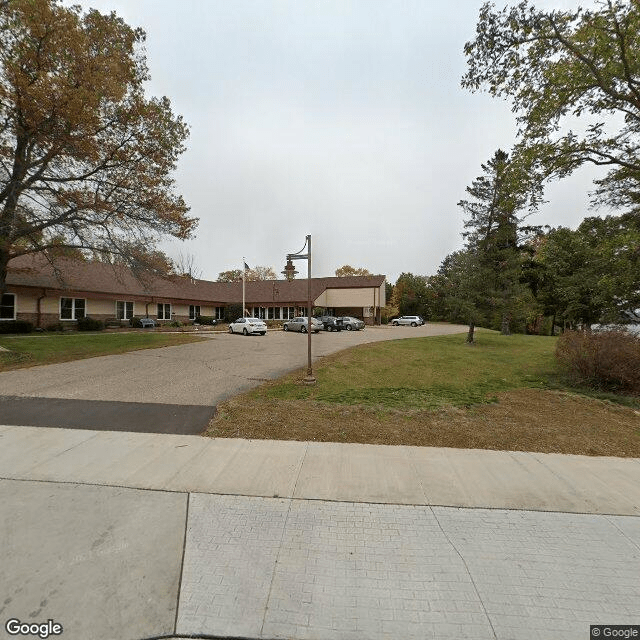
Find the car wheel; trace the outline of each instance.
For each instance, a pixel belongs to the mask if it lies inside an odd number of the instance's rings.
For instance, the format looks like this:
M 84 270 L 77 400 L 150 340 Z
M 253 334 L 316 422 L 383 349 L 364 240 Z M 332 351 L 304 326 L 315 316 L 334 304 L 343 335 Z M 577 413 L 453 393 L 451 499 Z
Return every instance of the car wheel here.
M 264 336 L 266 335 L 266 332 L 261 332 L 261 335 Z
M 228 328 L 228 332 L 231 334 L 233 334 L 233 330 L 231 326 Z
M 330 324 L 328 327 L 327 325 L 327 330 L 330 332 L 334 331 L 333 330 L 333 328 Z
M 289 330 L 288 325 L 284 324 L 286 325 L 283 325 L 283 329 L 284 331 L 288 331 Z
M 303 326 L 301 329 L 301 333 L 307 333 L 307 331 L 306 327 Z
M 346 328 L 348 331 L 352 331 L 353 328 L 352 325 L 348 324 L 346 327 Z
M 314 333 L 317 334 L 319 333 L 319 330 L 314 330 Z
M 418 325 L 414 322 L 412 322 L 411 325 L 412 327 L 416 327 Z
M 395 321 L 393 322 L 392 323 L 393 326 L 398 326 L 398 322 Z

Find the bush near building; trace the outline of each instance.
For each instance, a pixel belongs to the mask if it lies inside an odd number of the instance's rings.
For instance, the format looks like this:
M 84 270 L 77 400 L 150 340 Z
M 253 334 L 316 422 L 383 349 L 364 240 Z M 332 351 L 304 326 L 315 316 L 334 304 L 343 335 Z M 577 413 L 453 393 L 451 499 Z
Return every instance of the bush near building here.
M 10 321 L 4 321 L 0 323 L 0 334 L 10 334 L 29 333 L 33 331 L 34 325 L 30 322 L 23 320 L 14 320 Z

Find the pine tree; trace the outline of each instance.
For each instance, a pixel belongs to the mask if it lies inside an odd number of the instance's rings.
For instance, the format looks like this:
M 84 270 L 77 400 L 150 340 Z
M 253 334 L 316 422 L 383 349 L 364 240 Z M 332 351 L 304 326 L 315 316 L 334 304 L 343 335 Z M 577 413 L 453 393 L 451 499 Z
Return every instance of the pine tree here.
M 458 203 L 468 217 L 465 223 L 466 250 L 475 256 L 474 267 L 479 272 L 474 280 L 482 290 L 477 292 L 481 297 L 487 316 L 500 317 L 501 331 L 504 335 L 510 334 L 510 323 L 517 301 L 521 294 L 522 254 L 520 247 L 522 240 L 537 229 L 523 226 L 523 221 L 535 206 L 537 191 L 530 181 L 524 178 L 510 162 L 507 153 L 498 149 L 490 160 L 481 166 L 484 173 L 473 181 L 466 190 L 471 199 L 463 200 Z

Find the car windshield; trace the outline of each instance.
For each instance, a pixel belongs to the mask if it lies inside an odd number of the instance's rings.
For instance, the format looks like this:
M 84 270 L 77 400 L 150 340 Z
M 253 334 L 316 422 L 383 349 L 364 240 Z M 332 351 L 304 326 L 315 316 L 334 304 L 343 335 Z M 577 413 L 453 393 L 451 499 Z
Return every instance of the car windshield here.
M 258 318 L 251 317 L 253 318 L 247 318 L 247 322 L 260 322 L 262 321 Z

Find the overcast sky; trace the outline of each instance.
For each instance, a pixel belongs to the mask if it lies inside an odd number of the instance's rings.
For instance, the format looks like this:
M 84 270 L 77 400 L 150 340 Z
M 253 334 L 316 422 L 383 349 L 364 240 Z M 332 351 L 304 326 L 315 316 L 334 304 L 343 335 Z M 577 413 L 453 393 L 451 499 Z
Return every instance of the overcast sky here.
M 459 86 L 465 69 L 464 42 L 473 39 L 481 1 L 471 0 L 293 0 L 289 1 L 191 0 L 81 0 L 80 5 L 106 11 L 115 10 L 129 25 L 142 27 L 147 33 L 146 53 L 152 79 L 148 87 L 148 95 L 166 95 L 192 128 L 187 150 L 180 161 L 176 185 L 200 222 L 194 241 L 164 243 L 168 255 L 192 254 L 204 278 L 215 279 L 220 271 L 240 267 L 243 255 L 250 266 L 263 265 L 282 271 L 287 253 L 301 250 L 307 233 L 313 236 L 313 276 L 328 276 L 344 264 L 370 269 L 394 282 L 402 271 L 432 275 L 447 254 L 462 247 L 462 212 L 456 204 L 497 148 L 511 149 L 516 128 L 509 104 L 482 94 L 472 94 Z M 530 222 L 575 227 L 589 211 L 588 194 L 595 172 L 586 169 L 547 190 L 548 202 Z M 536 3 L 543 8 L 574 7 L 576 3 L 547 0 Z

